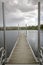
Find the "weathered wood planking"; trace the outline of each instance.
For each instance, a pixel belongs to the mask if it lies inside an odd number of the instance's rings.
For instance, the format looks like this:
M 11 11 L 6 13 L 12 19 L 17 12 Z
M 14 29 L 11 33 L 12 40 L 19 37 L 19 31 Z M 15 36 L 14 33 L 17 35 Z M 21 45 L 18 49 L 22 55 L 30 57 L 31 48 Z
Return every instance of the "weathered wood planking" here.
M 26 39 L 26 36 L 22 33 L 21 35 L 20 33 L 19 39 L 14 50 L 14 47 L 13 50 L 12 54 L 8 63 L 11 64 L 32 64 L 37 63 L 33 55 L 30 47 Z

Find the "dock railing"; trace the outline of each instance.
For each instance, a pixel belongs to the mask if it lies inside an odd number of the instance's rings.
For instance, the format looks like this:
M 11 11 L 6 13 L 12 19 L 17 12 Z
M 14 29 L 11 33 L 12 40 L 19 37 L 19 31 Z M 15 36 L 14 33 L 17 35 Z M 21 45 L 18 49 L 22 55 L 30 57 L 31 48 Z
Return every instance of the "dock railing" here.
M 0 49 L 0 54 L 4 48 L 2 46 Z M 0 65 L 1 63 L 1 56 L 0 58 Z
M 40 57 L 39 60 L 42 65 L 43 65 L 43 47 L 40 48 L 40 54 L 39 52 Z
M 0 60 L 0 64 L 4 65 L 3 64 L 5 65 L 6 61 L 7 61 L 6 56 L 6 51 L 3 46 L 2 48 L 1 46 L 0 51 L 1 55 Z

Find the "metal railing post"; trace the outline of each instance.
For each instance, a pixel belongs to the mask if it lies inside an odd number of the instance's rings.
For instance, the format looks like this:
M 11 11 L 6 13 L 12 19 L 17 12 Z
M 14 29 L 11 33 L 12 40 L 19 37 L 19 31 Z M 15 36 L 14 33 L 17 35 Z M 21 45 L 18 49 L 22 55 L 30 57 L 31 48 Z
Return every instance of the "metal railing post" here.
M 4 2 L 2 2 L 2 9 L 3 21 L 3 30 L 4 42 L 4 49 L 2 53 L 2 60 L 2 65 L 5 65 L 6 60 L 5 62 L 6 55 L 5 45 L 5 29 L 6 31 L 5 22 L 4 10 Z M 3 55 L 4 54 L 5 52 L 5 55 Z M 4 52 L 4 50 L 5 50 L 5 51 Z M 4 59 L 3 60 L 3 58 L 4 58 Z
M 19 23 L 18 25 L 18 37 L 19 35 Z
M 38 2 L 38 50 L 40 53 L 40 2 Z
M 41 53 L 40 48 L 41 50 L 40 43 L 40 2 L 38 2 L 38 57 L 40 64 L 41 65 L 42 65 L 42 64 L 41 60 L 42 62 Z
M 4 2 L 2 2 L 2 9 L 3 21 L 3 26 L 4 32 L 3 30 L 4 40 L 4 50 L 5 48 L 5 22 L 4 11 Z

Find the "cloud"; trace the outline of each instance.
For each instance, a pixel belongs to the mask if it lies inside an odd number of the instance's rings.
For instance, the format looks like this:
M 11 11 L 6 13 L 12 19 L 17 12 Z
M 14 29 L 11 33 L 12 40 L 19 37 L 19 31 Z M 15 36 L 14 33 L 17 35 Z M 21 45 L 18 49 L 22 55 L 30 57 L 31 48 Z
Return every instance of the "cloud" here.
M 13 23 L 13 24 L 17 24 L 21 23 L 24 19 L 22 12 L 18 12 L 20 13 L 16 12 L 16 13 L 12 12 L 8 14 L 7 13 L 6 20 L 6 25 Z M 8 24 L 8 22 L 9 22 L 9 23 Z
M 34 6 L 32 2 L 34 1 L 32 0 L 30 0 L 28 4 L 28 0 L 4 0 L 5 2 L 5 8 L 9 11 L 15 11 L 17 9 L 21 10 L 23 12 L 32 11 L 36 8 L 35 5 Z
M 5 12 L 5 18 L 6 26 L 10 26 L 8 25 L 13 26 L 19 23 L 21 26 L 21 24 L 24 25 L 27 23 L 29 25 L 37 25 L 38 23 L 38 1 L 42 2 L 41 3 L 41 22 L 43 25 L 43 0 L 0 0 L 0 27 L 2 24 L 2 1 L 6 2 L 5 3 L 4 5 L 6 6 L 4 6 Z

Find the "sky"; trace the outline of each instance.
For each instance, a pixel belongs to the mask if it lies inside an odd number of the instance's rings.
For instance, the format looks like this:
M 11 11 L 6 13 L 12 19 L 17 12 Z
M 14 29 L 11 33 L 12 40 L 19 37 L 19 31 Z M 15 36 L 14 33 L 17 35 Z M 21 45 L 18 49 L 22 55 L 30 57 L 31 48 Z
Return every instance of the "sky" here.
M 4 0 L 0 0 L 0 26 L 3 26 L 3 21 L 2 8 L 2 2 L 4 2 L 4 8 L 5 12 L 4 10 L 5 18 L 5 26 L 18 26 L 19 23 L 19 26 L 25 26 L 27 24 L 29 26 L 35 25 L 34 26 L 38 25 L 38 2 L 40 1 L 40 6 L 41 4 L 40 8 L 41 6 L 40 11 L 41 9 L 40 14 L 40 24 L 43 24 L 43 0 Z

